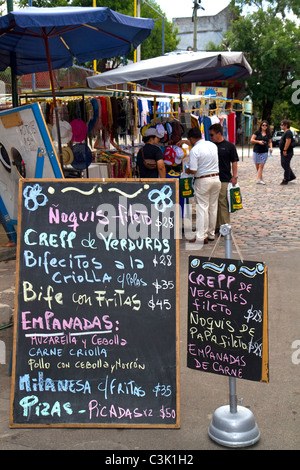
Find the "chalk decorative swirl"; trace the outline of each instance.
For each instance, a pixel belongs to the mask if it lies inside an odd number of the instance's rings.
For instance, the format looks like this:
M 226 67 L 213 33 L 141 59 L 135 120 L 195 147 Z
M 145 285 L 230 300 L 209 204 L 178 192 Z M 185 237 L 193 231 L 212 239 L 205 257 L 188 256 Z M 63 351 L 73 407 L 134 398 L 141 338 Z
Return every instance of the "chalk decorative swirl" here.
M 64 193 L 70 191 L 75 191 L 87 196 L 92 195 L 95 191 L 97 186 L 95 185 L 92 189 L 88 191 L 84 191 L 78 188 L 72 187 L 63 188 L 61 191 Z
M 143 191 L 143 188 L 139 189 L 139 190 L 132 194 L 124 193 L 126 192 L 119 190 L 121 189 L 115 188 L 111 188 L 107 190 L 110 192 L 116 192 L 125 197 L 130 198 L 134 198 L 138 195 Z

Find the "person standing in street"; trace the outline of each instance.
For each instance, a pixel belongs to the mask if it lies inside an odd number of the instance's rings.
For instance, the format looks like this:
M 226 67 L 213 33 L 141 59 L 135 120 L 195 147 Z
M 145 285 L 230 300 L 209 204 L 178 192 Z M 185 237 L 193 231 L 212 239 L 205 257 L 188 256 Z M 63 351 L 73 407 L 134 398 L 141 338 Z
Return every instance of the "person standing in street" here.
M 262 175 L 264 166 L 267 160 L 268 156 L 268 148 L 272 152 L 273 148 L 272 147 L 272 139 L 270 130 L 269 125 L 267 121 L 263 120 L 260 125 L 259 130 L 255 131 L 251 138 L 250 143 L 254 144 L 253 153 L 253 160 L 255 164 L 257 172 L 257 184 L 265 185 Z
M 218 232 L 222 224 L 230 224 L 230 216 L 228 204 L 227 193 L 228 183 L 231 182 L 234 186 L 237 184 L 238 174 L 238 163 L 239 159 L 236 148 L 234 144 L 224 139 L 223 134 L 223 129 L 220 123 L 216 123 L 209 127 L 209 135 L 211 140 L 216 144 L 218 152 L 219 168 L 219 178 L 221 182 L 221 188 L 218 200 L 218 209 L 216 227 L 216 231 Z
M 218 199 L 221 186 L 219 178 L 219 173 L 218 154 L 216 145 L 209 141 L 202 140 L 201 136 L 201 132 L 199 128 L 195 127 L 188 130 L 188 139 L 192 147 L 189 156 L 189 168 L 186 168 L 185 173 L 195 175 L 194 188 L 194 194 L 196 205 L 196 237 L 190 240 L 191 243 L 195 242 L 207 244 L 209 240 L 213 241 L 215 238 L 215 231 L 218 203 Z
M 290 129 L 290 120 L 282 120 L 281 124 L 281 128 L 284 132 L 284 133 L 280 141 L 279 146 L 281 153 L 281 165 L 284 170 L 284 177 L 280 185 L 286 185 L 292 180 L 296 179 L 296 177 L 292 170 L 290 166 L 291 160 L 294 154 L 293 151 L 293 135 Z

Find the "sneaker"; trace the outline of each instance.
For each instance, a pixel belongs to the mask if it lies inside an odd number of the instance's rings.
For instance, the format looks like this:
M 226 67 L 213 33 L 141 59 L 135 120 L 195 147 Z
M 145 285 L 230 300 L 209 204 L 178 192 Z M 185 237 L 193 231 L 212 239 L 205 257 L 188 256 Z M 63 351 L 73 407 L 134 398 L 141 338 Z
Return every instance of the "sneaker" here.
M 259 182 L 258 180 L 256 184 L 260 184 L 265 185 L 266 184 L 263 180 L 259 180 Z
M 281 183 L 279 184 L 282 185 L 287 185 L 288 183 L 289 182 L 283 179 Z

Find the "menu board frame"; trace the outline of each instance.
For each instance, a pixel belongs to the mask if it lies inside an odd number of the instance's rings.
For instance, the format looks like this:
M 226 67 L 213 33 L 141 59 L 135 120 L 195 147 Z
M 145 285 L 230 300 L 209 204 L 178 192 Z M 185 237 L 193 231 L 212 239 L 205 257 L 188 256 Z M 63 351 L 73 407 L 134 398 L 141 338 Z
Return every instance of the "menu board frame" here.
M 156 397 L 160 399 L 162 404 L 155 410 L 157 418 L 148 418 L 154 415 L 151 409 L 151 415 L 147 405 L 147 398 L 143 405 L 139 405 L 139 401 L 135 398 L 140 394 L 138 385 L 132 393 L 130 381 L 122 383 L 125 386 L 119 385 L 118 393 L 124 395 L 129 394 L 129 405 L 127 409 L 123 402 L 117 411 L 117 405 L 113 412 L 119 413 L 117 417 L 111 419 L 111 414 L 109 419 L 98 422 L 95 418 L 87 422 L 85 418 L 76 420 L 52 420 L 52 413 L 46 412 L 48 418 L 41 420 L 39 418 L 43 412 L 43 404 L 39 403 L 34 407 L 24 407 L 24 413 L 35 413 L 36 417 L 33 420 L 19 419 L 19 411 L 15 412 L 17 400 L 21 397 L 20 392 L 17 392 L 18 382 L 20 378 L 22 365 L 17 365 L 22 361 L 24 366 L 27 359 L 20 357 L 22 342 L 25 342 L 25 336 L 21 329 L 20 304 L 24 306 L 24 288 L 21 287 L 22 277 L 22 273 L 26 272 L 26 268 L 22 265 L 23 261 L 21 249 L 24 244 L 24 237 L 32 237 L 30 241 L 36 245 L 39 236 L 37 226 L 35 232 L 30 231 L 24 234 L 24 227 L 28 229 L 28 225 L 23 227 L 22 218 L 25 220 L 24 211 L 24 199 L 23 190 L 25 187 L 25 192 L 28 187 L 33 187 L 36 189 L 39 185 L 44 188 L 47 188 L 49 195 L 56 192 L 57 189 L 63 187 L 66 192 L 73 186 L 76 186 L 84 192 L 89 193 L 88 188 L 92 194 L 91 188 L 101 188 L 106 189 L 114 185 L 115 189 L 111 189 L 115 193 L 109 193 L 116 195 L 123 192 L 134 194 L 138 193 L 136 185 L 139 185 L 139 191 L 142 191 L 142 188 L 148 188 L 143 192 L 148 193 L 148 197 L 150 201 L 150 189 L 156 188 L 154 192 L 160 187 L 162 192 L 165 187 L 172 189 L 172 201 L 175 213 L 174 220 L 178 219 L 179 209 L 179 201 L 178 180 L 174 179 L 159 179 L 155 180 L 151 179 L 104 179 L 98 180 L 88 179 L 74 180 L 70 179 L 66 180 L 49 179 L 45 180 L 31 179 L 24 179 L 20 181 L 19 192 L 19 213 L 18 236 L 17 256 L 16 277 L 16 291 L 15 302 L 14 325 L 13 354 L 12 374 L 11 395 L 10 428 L 34 427 L 73 428 L 127 428 L 180 428 L 180 369 L 179 346 L 179 237 L 179 228 L 176 220 L 173 230 L 174 241 L 170 242 L 173 248 L 172 254 L 174 258 L 174 263 L 172 268 L 175 281 L 173 282 L 174 286 L 174 290 L 172 293 L 172 300 L 174 300 L 174 304 L 170 313 L 164 310 L 161 316 L 166 318 L 161 321 L 158 316 L 158 328 L 161 322 L 160 335 L 165 335 L 166 339 L 166 346 L 171 345 L 171 354 L 166 353 L 167 360 L 171 358 L 174 363 L 168 364 L 164 363 L 164 357 L 159 363 L 157 367 L 163 366 L 164 371 L 160 370 L 158 376 L 161 377 L 164 375 L 169 378 L 172 383 L 176 389 L 172 398 L 172 408 L 168 408 L 168 399 L 166 398 L 170 393 L 171 386 L 161 383 L 153 384 L 154 389 L 152 391 Z M 47 292 L 46 285 L 43 285 L 43 289 L 35 292 L 37 299 L 48 302 L 48 307 L 50 307 L 47 297 Z M 43 241 L 40 243 L 50 243 L 50 247 L 57 247 L 57 240 L 59 240 L 59 235 L 55 234 L 50 242 L 50 236 L 47 241 L 47 235 L 42 236 Z M 38 372 L 43 372 L 43 368 L 38 368 L 34 379 L 31 383 L 31 390 L 38 389 L 39 385 L 35 385 L 39 383 Z M 57 294 L 51 290 L 50 297 L 52 297 L 51 306 L 56 303 L 59 304 L 62 300 L 62 295 Z M 87 228 L 85 235 L 85 245 L 93 249 L 90 230 Z M 73 204 L 80 204 L 80 191 L 71 195 L 71 209 Z M 132 357 L 132 369 L 138 364 L 138 358 L 131 343 Z M 36 205 L 43 204 L 43 194 L 38 191 L 34 193 L 40 197 L 36 201 Z M 64 246 L 69 243 L 72 245 L 73 235 L 68 238 L 64 238 L 58 243 L 64 243 Z M 31 324 L 26 322 L 30 317 L 22 316 L 23 320 L 22 328 L 26 328 Z M 167 314 L 170 315 L 171 322 L 170 333 L 166 327 L 167 322 Z M 120 419 L 120 414 L 128 412 L 129 418 L 124 421 Z M 118 263 L 114 258 L 114 249 L 110 254 L 111 264 Z M 103 406 L 100 411 L 100 406 L 94 413 L 105 415 Z M 150 375 L 155 378 L 155 364 L 153 364 L 153 371 L 150 366 Z M 98 390 L 104 392 L 105 385 L 98 385 Z M 47 231 L 41 220 L 41 225 L 40 229 L 42 232 Z M 117 389 L 115 387 L 117 382 L 110 386 L 115 394 Z M 65 406 L 65 411 L 70 411 L 70 404 Z M 145 353 L 146 358 L 148 354 L 149 344 L 146 344 L 147 350 Z M 76 318 L 80 316 L 80 308 L 77 304 L 79 308 Z M 133 203 L 133 199 L 128 199 L 128 204 Z M 153 397 L 151 394 L 150 405 L 153 403 Z M 39 276 L 39 271 L 37 268 L 35 276 Z M 46 375 L 41 377 L 41 381 L 45 380 Z M 55 200 L 53 200 L 52 205 L 55 209 Z M 152 267 L 147 275 L 151 276 Z M 131 419 L 137 415 L 140 419 Z M 31 287 L 29 287 L 29 293 L 28 298 L 31 296 L 30 291 Z M 159 265 L 156 276 L 156 278 L 159 274 Z M 125 212 L 121 216 L 125 220 Z M 24 379 L 24 375 L 22 385 L 24 391 Z M 41 364 L 43 363 L 43 358 L 40 358 Z M 41 272 L 45 271 L 45 267 L 43 267 Z M 159 309 L 163 310 L 161 306 L 156 308 Z M 28 205 L 33 204 L 29 200 Z M 72 274 L 69 281 L 72 282 Z M 156 286 L 156 292 L 160 288 Z M 161 351 L 161 344 L 158 350 Z M 85 378 L 88 377 L 85 371 Z M 124 191 L 124 183 L 125 185 L 126 191 Z M 72 222 L 69 221 L 70 226 L 74 221 Z M 52 215 L 55 213 L 53 208 Z M 155 343 L 153 350 L 155 352 Z M 101 370 L 100 375 L 104 373 Z M 53 415 L 56 415 L 54 409 Z M 91 410 L 90 415 L 94 412 Z M 106 198 L 105 202 L 109 202 Z M 146 248 L 143 252 L 147 252 Z M 53 260 L 53 264 L 57 263 Z M 120 362 L 120 370 L 122 365 Z M 68 227 L 65 222 L 65 227 Z M 37 359 L 37 364 L 40 364 Z M 136 364 L 133 364 L 136 359 Z M 45 374 L 48 371 L 44 370 Z M 86 300 L 89 299 L 87 295 Z M 102 320 L 105 319 L 103 315 Z M 104 393 L 101 394 L 103 398 Z M 30 260 L 31 254 L 28 259 Z M 124 366 L 126 368 L 128 364 Z M 100 295 L 98 298 L 101 299 Z M 152 330 L 150 333 L 153 334 Z M 146 378 L 146 383 L 148 383 Z

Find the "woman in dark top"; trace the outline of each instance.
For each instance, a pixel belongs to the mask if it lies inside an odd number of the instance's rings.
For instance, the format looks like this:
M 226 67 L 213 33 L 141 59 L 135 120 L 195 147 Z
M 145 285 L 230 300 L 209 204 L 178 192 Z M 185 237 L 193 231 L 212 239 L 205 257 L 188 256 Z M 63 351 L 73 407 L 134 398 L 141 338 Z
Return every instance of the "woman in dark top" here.
M 253 153 L 253 160 L 255 164 L 257 172 L 257 184 L 265 184 L 262 177 L 263 169 L 268 157 L 268 147 L 272 153 L 272 137 L 270 131 L 268 122 L 264 120 L 261 124 L 259 128 L 252 136 L 250 142 L 254 144 Z
M 159 146 L 160 137 L 155 128 L 148 128 L 145 132 L 143 137 L 143 141 L 145 144 L 139 151 L 137 157 L 137 163 L 139 170 L 139 174 L 140 178 L 166 178 L 166 171 L 164 162 L 163 158 L 163 154 Z M 155 169 L 151 170 L 145 167 L 143 161 L 145 159 L 156 160 L 157 164 Z

